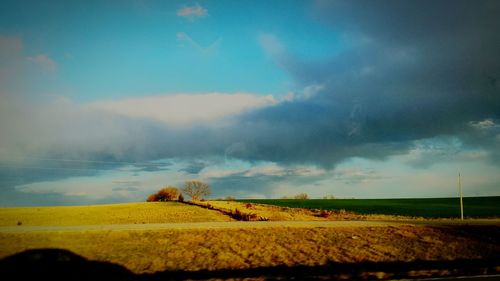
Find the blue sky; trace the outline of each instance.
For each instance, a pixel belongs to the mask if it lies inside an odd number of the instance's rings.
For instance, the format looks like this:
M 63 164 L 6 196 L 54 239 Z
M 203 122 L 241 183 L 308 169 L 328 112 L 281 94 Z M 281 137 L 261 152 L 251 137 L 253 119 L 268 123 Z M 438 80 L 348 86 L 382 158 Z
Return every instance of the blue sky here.
M 495 27 L 500 25 L 500 5 L 495 1 L 380 2 L 356 1 L 131 1 L 3 1 L 0 15 L 0 205 L 56 205 L 141 201 L 151 192 L 166 184 L 181 186 L 185 180 L 200 179 L 211 183 L 215 197 L 274 198 L 305 192 L 316 198 L 326 195 L 363 198 L 456 196 L 456 176 L 460 170 L 464 176 L 465 194 L 471 196 L 500 195 L 500 56 L 498 52 L 500 37 Z
M 307 57 L 320 59 L 338 48 L 335 33 L 309 16 L 307 11 L 309 3 L 298 1 L 285 5 L 279 2 L 239 2 L 133 1 L 94 1 L 69 4 L 63 2 L 28 3 L 13 1 L 3 12 L 0 24 L 2 33 L 19 37 L 23 40 L 25 52 L 29 54 L 42 51 L 58 64 L 58 77 L 47 88 L 68 87 L 74 100 L 82 101 L 129 96 L 137 96 L 155 93 L 196 92 L 236 92 L 240 91 L 279 95 L 294 90 L 294 86 L 287 77 L 286 72 L 276 66 L 263 49 L 258 38 L 264 34 L 279 34 L 284 45 L 293 46 L 292 51 Z M 201 7 L 205 14 L 190 16 L 177 16 L 177 11 L 187 7 Z

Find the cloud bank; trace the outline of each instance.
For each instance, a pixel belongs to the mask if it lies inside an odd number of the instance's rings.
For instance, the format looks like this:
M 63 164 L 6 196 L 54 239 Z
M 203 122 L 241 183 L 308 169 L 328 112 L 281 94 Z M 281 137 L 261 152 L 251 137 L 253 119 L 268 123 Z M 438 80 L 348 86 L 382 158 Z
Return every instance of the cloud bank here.
M 427 167 L 432 164 L 417 158 L 422 157 L 436 161 L 455 159 L 453 149 L 473 151 L 468 157 L 478 157 L 498 164 L 500 159 L 500 35 L 500 1 L 388 1 L 381 2 L 365 1 L 316 1 L 311 16 L 331 29 L 332 34 L 339 37 L 340 50 L 321 60 L 307 60 L 290 52 L 278 34 L 262 33 L 255 38 L 269 57 L 291 77 L 302 95 L 281 100 L 268 96 L 240 93 L 231 94 L 213 93 L 146 97 L 78 104 L 63 98 L 40 103 L 29 97 L 19 97 L 3 92 L 0 98 L 0 151 L 4 186 L 14 186 L 7 180 L 14 171 L 10 167 L 15 164 L 40 166 L 42 161 L 23 157 L 29 156 L 97 161 L 114 161 L 147 162 L 164 159 L 181 159 L 193 163 L 181 171 L 197 176 L 205 174 L 230 189 L 232 179 L 252 178 L 254 186 L 263 178 L 272 179 L 303 173 L 310 183 L 313 176 L 320 180 L 323 172 L 353 158 L 384 159 L 397 155 L 414 155 L 407 163 L 416 167 Z M 269 166 L 224 172 L 205 169 L 211 163 L 201 163 L 197 160 L 210 158 L 237 159 L 251 163 L 269 162 Z M 1 58 L 16 66 L 12 53 L 26 61 L 20 40 L 0 39 Z M 177 14 L 182 17 L 199 17 L 207 14 L 207 10 L 198 5 L 180 9 Z M 342 173 L 360 181 L 379 176 L 352 170 Z M 48 176 L 40 172 L 23 178 L 24 183 L 40 181 Z M 12 68 L 1 67 L 2 77 L 15 76 Z M 62 169 L 49 176 L 53 178 L 71 176 Z M 98 163 L 87 162 L 85 168 L 107 169 Z M 46 58 L 34 56 L 32 61 L 50 65 Z M 438 142 L 444 142 L 448 150 L 440 150 Z M 451 147 L 446 140 L 453 140 Z M 115 164 L 113 169 L 124 165 Z
M 42 151 L 63 151 L 92 158 L 106 158 L 119 160 L 142 159 L 162 159 L 172 157 L 202 157 L 206 155 L 221 155 L 252 161 L 270 161 L 283 164 L 311 163 L 330 168 L 349 157 L 361 157 L 378 159 L 408 152 L 417 140 L 446 136 L 456 136 L 466 145 L 481 146 L 493 156 L 498 149 L 498 129 L 494 125 L 483 129 L 469 124 L 485 120 L 497 124 L 500 114 L 500 87 L 496 80 L 500 75 L 499 35 L 495 27 L 500 25 L 499 4 L 495 1 L 479 1 L 473 6 L 461 1 L 454 1 L 451 9 L 448 1 L 410 3 L 410 7 L 398 1 L 387 1 L 387 5 L 358 1 L 317 1 L 316 16 L 343 37 L 344 51 L 321 61 L 306 61 L 287 52 L 285 45 L 274 35 L 260 35 L 257 39 L 282 68 L 292 76 L 299 87 L 316 90 L 305 98 L 278 102 L 268 96 L 256 96 L 244 93 L 227 95 L 218 93 L 148 97 L 113 101 L 97 101 L 84 107 L 68 104 L 62 106 L 51 104 L 18 111 L 33 111 L 37 118 L 29 118 L 12 111 L 11 101 L 3 101 L 2 129 L 10 135 L 2 140 L 3 151 L 12 151 L 9 146 L 38 148 Z M 173 128 L 167 125 L 197 123 L 196 128 Z M 37 135 L 37 141 L 28 145 L 33 135 Z M 204 126 L 215 122 L 218 126 Z M 222 122 L 228 118 L 232 120 L 228 123 Z
M 172 125 L 190 125 L 194 123 L 202 123 L 209 124 L 216 121 L 259 108 L 277 104 L 276 100 L 271 96 L 259 96 L 246 93 L 234 93 L 230 94 L 218 93 L 206 93 L 202 94 L 181 94 L 132 98 L 120 100 L 104 101 L 95 102 L 88 105 L 89 108 L 102 110 L 107 112 L 114 113 L 132 118 L 142 118 L 154 120 L 166 123 Z

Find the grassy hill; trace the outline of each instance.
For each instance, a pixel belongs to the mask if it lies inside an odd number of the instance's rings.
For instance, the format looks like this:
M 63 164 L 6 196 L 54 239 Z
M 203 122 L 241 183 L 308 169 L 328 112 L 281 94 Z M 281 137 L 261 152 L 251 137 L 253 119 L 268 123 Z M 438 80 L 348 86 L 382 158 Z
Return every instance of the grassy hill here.
M 222 221 L 227 221 L 228 217 L 223 215 L 216 211 L 201 208 L 185 204 L 174 202 L 143 202 L 139 203 L 114 204 L 104 205 L 76 206 L 50 207 L 29 207 L 7 208 L 0 208 L 0 226 L 8 226 L 17 225 L 19 221 L 23 225 L 87 225 L 110 224 L 133 224 L 156 223 L 199 222 Z

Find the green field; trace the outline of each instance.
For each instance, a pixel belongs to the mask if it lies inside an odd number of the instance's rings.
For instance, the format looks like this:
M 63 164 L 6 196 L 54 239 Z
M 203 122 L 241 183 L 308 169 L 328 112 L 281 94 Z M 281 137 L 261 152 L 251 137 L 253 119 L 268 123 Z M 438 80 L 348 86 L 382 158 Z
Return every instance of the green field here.
M 423 198 L 421 199 L 308 199 L 304 200 L 294 199 L 253 199 L 239 200 L 237 201 L 281 206 L 286 207 L 331 210 L 339 210 L 341 209 L 362 214 L 383 214 L 435 218 L 445 218 L 460 217 L 459 198 Z M 493 197 L 466 197 L 463 199 L 464 203 L 464 217 L 500 217 L 500 196 Z

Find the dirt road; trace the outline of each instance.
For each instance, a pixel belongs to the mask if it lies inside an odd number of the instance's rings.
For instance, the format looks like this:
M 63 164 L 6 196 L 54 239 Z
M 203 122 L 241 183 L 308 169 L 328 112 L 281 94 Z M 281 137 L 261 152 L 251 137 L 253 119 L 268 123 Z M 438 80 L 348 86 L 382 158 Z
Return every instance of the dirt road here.
M 443 220 L 421 221 L 417 220 L 405 221 L 261 221 L 255 221 L 245 222 L 241 221 L 229 222 L 209 222 L 187 223 L 171 223 L 149 224 L 115 224 L 97 225 L 53 226 L 4 226 L 0 227 L 0 233 L 14 233 L 37 232 L 69 232 L 115 230 L 151 230 L 174 229 L 231 229 L 281 227 L 308 228 L 312 228 L 319 227 L 323 228 L 340 227 L 376 227 L 389 226 L 412 225 L 430 225 L 434 226 L 459 225 L 500 225 L 500 219 L 483 219 L 479 220 L 467 220 L 463 221 L 455 220 Z

